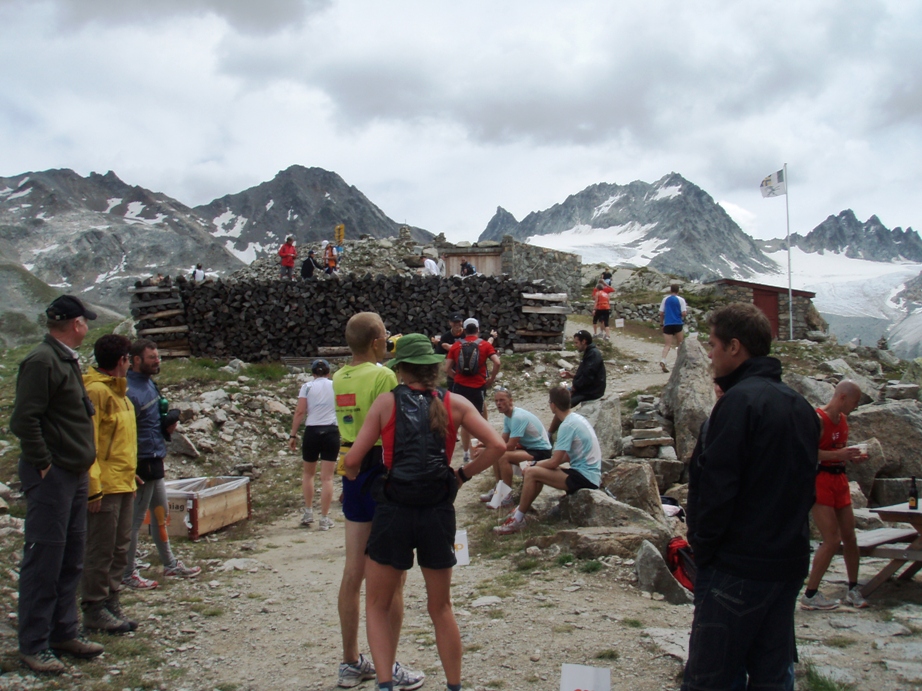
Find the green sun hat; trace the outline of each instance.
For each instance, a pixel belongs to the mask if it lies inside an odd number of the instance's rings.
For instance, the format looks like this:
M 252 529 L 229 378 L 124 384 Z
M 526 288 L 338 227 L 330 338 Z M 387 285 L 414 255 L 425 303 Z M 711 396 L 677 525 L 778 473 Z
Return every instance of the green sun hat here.
M 423 334 L 414 333 L 405 335 L 399 338 L 396 343 L 393 357 L 387 364 L 391 369 L 395 369 L 398 364 L 403 363 L 426 365 L 442 363 L 445 359 L 445 355 L 434 354 L 430 339 Z

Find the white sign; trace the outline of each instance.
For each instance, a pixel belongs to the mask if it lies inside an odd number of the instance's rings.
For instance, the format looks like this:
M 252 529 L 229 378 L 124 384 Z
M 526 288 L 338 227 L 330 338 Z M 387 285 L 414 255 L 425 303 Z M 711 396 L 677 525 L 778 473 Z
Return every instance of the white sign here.
M 495 488 L 493 496 L 491 500 L 487 505 L 493 509 L 499 509 L 504 499 L 511 494 L 512 489 L 501 480 L 499 480 Z
M 456 531 L 454 547 L 457 562 L 456 566 L 465 566 L 470 564 L 470 559 L 468 543 L 467 532 L 464 528 Z
M 562 664 L 560 691 L 611 691 L 610 669 L 571 664 Z
M 625 326 L 625 320 L 622 318 L 617 318 L 615 321 L 615 327 L 618 328 L 624 328 Z

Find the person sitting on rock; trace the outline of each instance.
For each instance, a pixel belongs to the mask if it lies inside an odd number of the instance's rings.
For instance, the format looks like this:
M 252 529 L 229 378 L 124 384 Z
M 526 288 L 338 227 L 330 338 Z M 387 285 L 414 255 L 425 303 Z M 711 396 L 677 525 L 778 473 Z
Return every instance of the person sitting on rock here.
M 546 429 L 535 414 L 523 408 L 515 406 L 511 392 L 504 388 L 495 391 L 494 400 L 497 409 L 504 417 L 502 438 L 506 444 L 506 451 L 493 466 L 496 474 L 507 486 L 512 487 L 512 465 L 516 465 L 549 459 L 552 455 L 552 448 Z M 491 502 L 495 490 L 492 489 L 479 497 L 482 502 Z M 511 495 L 503 500 L 501 507 L 513 506 L 513 500 Z M 478 458 L 484 447 L 478 447 L 472 455 L 473 460 Z
M 562 371 L 560 375 L 563 379 L 572 378 L 573 382 L 570 391 L 570 404 L 574 406 L 582 402 L 600 399 L 605 394 L 607 379 L 606 372 L 601 352 L 593 343 L 593 336 L 586 330 L 579 330 L 573 338 L 576 349 L 582 353 L 582 360 L 575 374 L 568 371 Z M 555 434 L 560 423 L 555 417 L 548 431 L 551 436 Z
M 525 515 L 545 485 L 573 494 L 581 489 L 600 489 L 602 455 L 599 441 L 591 424 L 582 416 L 571 411 L 571 398 L 569 390 L 564 387 L 551 388 L 549 396 L 550 409 L 560 424 L 552 455 L 549 459 L 521 464 L 524 485 L 518 507 L 502 524 L 493 528 L 495 535 L 507 535 L 521 531 L 525 526 Z M 568 462 L 569 468 L 559 467 Z
M 819 447 L 819 471 L 816 478 L 816 502 L 812 509 L 812 517 L 822 536 L 822 543 L 816 551 L 804 594 L 801 599 L 801 608 L 805 610 L 830 610 L 838 607 L 838 600 L 829 600 L 818 590 L 821 580 L 838 549 L 842 544 L 849 588 L 844 601 L 847 605 L 857 608 L 867 608 L 869 604 L 858 587 L 859 554 L 855 531 L 855 522 L 846 470 L 847 461 L 862 462 L 868 458 L 858 447 L 848 447 L 848 427 L 847 416 L 857 407 L 861 397 L 861 391 L 857 384 L 846 379 L 837 385 L 830 403 L 816 409 L 823 426 Z

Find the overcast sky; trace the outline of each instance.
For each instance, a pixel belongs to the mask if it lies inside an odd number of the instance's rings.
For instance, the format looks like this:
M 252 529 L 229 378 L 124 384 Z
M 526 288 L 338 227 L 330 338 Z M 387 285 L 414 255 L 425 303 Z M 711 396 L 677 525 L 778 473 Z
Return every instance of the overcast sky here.
M 862 221 L 876 213 L 887 227 L 922 227 L 918 188 L 922 170 L 922 2 L 843 0 L 756 3 L 735 1 L 473 0 L 258 0 L 0 0 L 0 176 L 67 166 L 81 173 L 114 171 L 123 179 L 194 205 L 261 183 L 292 164 L 327 168 L 361 190 L 390 217 L 459 239 L 475 239 L 500 205 L 520 219 L 596 182 L 654 181 L 674 170 L 707 191 L 751 234 L 764 238 L 784 236 L 785 200 L 761 198 L 759 182 L 786 162 L 789 166 L 791 231 L 806 232 L 830 215 L 851 207 Z

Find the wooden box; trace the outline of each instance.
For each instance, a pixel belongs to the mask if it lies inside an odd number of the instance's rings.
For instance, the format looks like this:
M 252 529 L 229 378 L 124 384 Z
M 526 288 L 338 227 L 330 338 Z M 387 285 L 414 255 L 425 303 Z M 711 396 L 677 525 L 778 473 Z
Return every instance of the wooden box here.
M 168 536 L 187 536 L 192 540 L 196 540 L 201 536 L 237 522 L 252 517 L 249 477 L 203 477 L 178 480 L 170 480 L 165 483 L 169 510 Z

